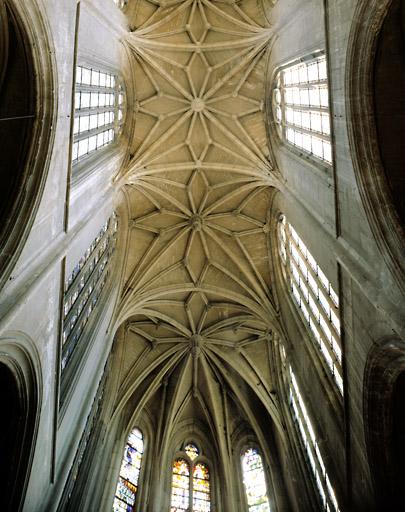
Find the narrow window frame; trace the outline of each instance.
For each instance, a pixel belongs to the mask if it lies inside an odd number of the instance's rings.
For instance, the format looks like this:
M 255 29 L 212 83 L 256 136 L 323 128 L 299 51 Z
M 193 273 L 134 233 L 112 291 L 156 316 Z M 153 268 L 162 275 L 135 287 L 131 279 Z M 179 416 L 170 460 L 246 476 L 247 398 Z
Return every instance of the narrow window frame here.
M 279 214 L 277 222 L 277 243 L 281 269 L 284 282 L 288 290 L 293 306 L 306 330 L 317 355 L 332 385 L 333 389 L 341 402 L 344 396 L 343 351 L 340 300 L 340 289 L 337 293 L 300 236 L 284 214 Z M 293 229 L 294 235 L 287 235 L 289 228 Z M 305 250 L 305 257 L 300 248 L 301 244 Z M 290 243 L 291 250 L 286 249 Z M 305 265 L 307 269 L 307 275 L 305 275 Z M 290 251 L 295 250 L 294 255 Z M 324 301 L 326 307 L 322 306 Z
M 244 502 L 246 507 L 246 511 L 250 512 L 251 508 L 256 506 L 265 504 L 264 502 L 257 504 L 249 504 L 248 491 L 245 481 L 245 474 L 243 466 L 243 461 L 250 449 L 251 450 L 255 450 L 257 454 L 260 459 L 262 474 L 266 492 L 267 503 L 268 507 L 268 512 L 272 511 L 271 510 L 269 492 L 269 487 L 268 478 L 266 472 L 265 462 L 264 457 L 262 452 L 256 443 L 248 443 L 240 452 L 240 465 L 239 463 L 243 490 Z
M 280 65 L 275 72 L 270 97 L 274 125 L 280 141 L 290 150 L 300 156 L 325 169 L 333 168 L 334 162 L 333 136 L 327 56 L 325 50 L 317 50 L 308 54 Z M 309 80 L 305 82 L 285 84 L 283 78 L 285 73 L 297 67 L 306 67 L 308 77 L 308 68 L 317 64 L 318 74 L 318 80 Z M 308 92 L 308 104 L 301 103 L 301 96 L 305 96 L 304 91 L 305 87 L 299 92 L 300 98 L 299 103 L 288 103 L 286 89 L 291 89 L 290 94 L 294 86 L 307 86 Z M 323 91 L 322 96 L 319 91 L 319 105 L 314 105 L 310 98 L 310 91 L 318 88 Z M 287 130 L 291 130 L 302 135 L 302 144 L 292 141 Z M 322 146 L 322 156 L 313 151 L 313 142 L 317 142 L 315 147 Z M 289 117 L 293 116 L 293 120 L 287 120 L 287 109 L 291 110 Z M 319 63 L 322 63 L 322 75 L 319 79 Z M 316 127 L 321 126 L 321 130 L 312 129 L 312 125 Z M 305 122 L 300 114 L 306 113 Z M 310 142 L 311 149 L 307 148 Z M 306 145 L 303 144 L 304 138 Z
M 107 150 L 115 145 L 121 133 L 125 118 L 126 106 L 126 96 L 123 78 L 116 72 L 104 65 L 90 64 L 81 61 L 76 64 L 75 71 L 74 89 L 72 111 L 73 118 L 72 127 L 72 149 L 71 158 L 72 174 L 74 175 L 81 171 L 83 166 L 87 167 L 93 159 L 104 154 Z M 84 152 L 84 147 L 87 143 L 87 148 Z
M 99 306 L 103 303 L 103 298 L 112 281 L 111 277 L 114 265 L 118 231 L 118 216 L 114 210 L 111 215 L 102 226 L 98 233 L 69 274 L 65 276 L 63 291 L 61 318 L 59 378 L 59 423 L 62 419 L 74 387 L 73 384 L 78 374 L 79 365 L 84 359 L 91 345 L 90 341 L 84 344 L 82 340 L 88 336 L 94 323 L 98 321 L 102 310 Z
M 121 459 L 120 469 L 116 481 L 117 481 L 113 500 L 112 509 L 115 510 L 114 506 L 116 501 L 119 501 L 123 503 L 128 507 L 132 507 L 132 512 L 136 512 L 139 508 L 139 504 L 137 498 L 139 494 L 139 489 L 142 482 L 143 469 L 145 464 L 145 459 L 146 445 L 144 432 L 138 426 L 134 426 L 127 435 L 125 445 L 123 452 L 123 455 Z M 123 477 L 122 472 L 125 460 L 125 454 L 128 449 L 128 447 L 132 447 L 137 453 L 140 453 L 140 461 L 135 483 L 130 480 Z M 132 486 L 136 487 L 134 495 L 134 500 L 132 504 L 126 502 L 117 496 L 120 482 L 121 478 L 123 480 L 127 480 Z M 142 452 L 135 447 L 129 443 L 130 436 L 134 434 L 136 430 L 141 436 L 142 448 Z M 128 511 L 128 508 L 122 510 Z
M 283 344 L 279 342 L 278 347 L 283 385 L 286 394 L 287 404 L 291 419 L 294 425 L 296 436 L 303 454 L 302 458 L 305 462 L 305 468 L 310 476 L 310 480 L 315 491 L 317 501 L 319 502 L 324 512 L 341 512 L 336 495 L 336 487 L 333 487 L 327 469 L 326 465 L 322 456 L 322 449 L 319 445 L 317 433 L 317 425 L 312 421 L 313 417 L 303 396 L 302 389 L 299 385 L 297 377 L 292 368 L 291 362 L 288 360 L 286 351 Z

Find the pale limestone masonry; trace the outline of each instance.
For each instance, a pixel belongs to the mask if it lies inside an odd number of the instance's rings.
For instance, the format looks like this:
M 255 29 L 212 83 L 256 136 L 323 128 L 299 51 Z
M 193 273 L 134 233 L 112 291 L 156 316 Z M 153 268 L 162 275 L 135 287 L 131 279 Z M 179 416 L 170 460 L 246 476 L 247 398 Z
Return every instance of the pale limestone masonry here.
M 405 444 L 403 439 L 405 395 L 404 235 L 389 189 L 401 192 L 400 172 L 393 177 L 381 158 L 374 108 L 374 64 L 377 57 L 382 75 L 389 50 L 401 54 L 392 41 L 379 35 L 385 19 L 391 23 L 385 33 L 400 35 L 402 0 L 80 0 L 0 0 L 0 96 L 11 65 L 22 57 L 8 45 L 17 26 L 31 74 L 33 124 L 25 135 L 14 129 L 30 151 L 14 173 L 21 173 L 21 189 L 10 195 L 21 212 L 1 214 L 5 227 L 0 234 L 1 253 L 0 270 L 0 394 L 3 406 L 0 452 L 1 510 L 32 512 L 59 511 L 111 511 L 125 442 L 133 426 L 144 432 L 145 448 L 134 512 L 169 512 L 172 462 L 187 441 L 200 445 L 211 471 L 211 511 L 216 512 L 248 512 L 239 455 L 249 446 L 258 447 L 263 459 L 271 512 L 311 512 L 324 509 L 290 408 L 285 361 L 294 369 L 340 512 L 398 511 L 398 494 L 405 477 Z M 286 215 L 339 295 L 342 337 L 344 396 L 339 393 L 285 282 L 276 229 L 281 214 Z M 327 58 L 333 165 L 320 161 L 279 139 L 273 99 L 277 69 L 321 51 Z M 117 243 L 108 280 L 78 343 L 73 377 L 69 377 L 67 399 L 60 407 L 64 283 L 114 210 L 118 218 Z M 122 79 L 125 98 L 122 132 L 114 142 L 71 165 L 75 65 L 106 71 Z M 405 104 L 399 95 L 388 99 L 398 105 L 398 141 Z M 392 106 L 381 101 L 382 127 Z M 405 71 L 396 67 L 400 84 Z M 405 150 L 397 143 L 398 160 Z M 387 64 L 387 81 L 394 71 Z M 5 116 L 0 100 L 0 123 Z

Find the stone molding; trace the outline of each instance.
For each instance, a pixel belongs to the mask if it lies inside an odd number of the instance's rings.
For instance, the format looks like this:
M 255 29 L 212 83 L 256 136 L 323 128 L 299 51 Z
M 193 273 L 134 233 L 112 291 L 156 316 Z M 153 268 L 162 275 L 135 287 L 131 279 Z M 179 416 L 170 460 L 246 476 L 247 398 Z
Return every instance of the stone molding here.
M 354 15 L 348 44 L 345 81 L 349 143 L 352 151 L 355 174 L 361 198 L 373 235 L 387 265 L 403 291 L 405 291 L 405 268 L 403 254 L 405 243 L 405 235 L 392 201 L 379 150 L 375 119 L 373 74 L 378 38 L 383 22 L 393 0 L 360 0 Z
M 24 43 L 31 62 L 36 100 L 33 106 L 35 110 L 35 118 L 30 136 L 31 141 L 24 165 L 22 183 L 18 194 L 2 231 L 0 241 L 0 288 L 4 285 L 10 274 L 22 250 L 34 221 L 44 189 L 49 167 L 55 133 L 54 128 L 56 123 L 57 111 L 55 95 L 57 90 L 56 77 L 53 71 L 57 69 L 49 27 L 36 0 L 7 1 L 7 5 L 12 9 L 26 39 Z

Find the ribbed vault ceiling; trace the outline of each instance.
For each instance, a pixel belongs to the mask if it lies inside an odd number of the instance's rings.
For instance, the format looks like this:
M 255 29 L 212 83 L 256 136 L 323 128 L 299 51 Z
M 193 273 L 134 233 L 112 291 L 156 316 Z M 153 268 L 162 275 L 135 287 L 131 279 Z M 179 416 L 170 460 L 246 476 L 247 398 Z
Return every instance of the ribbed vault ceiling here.
M 269 373 L 268 352 L 273 333 L 279 329 L 270 278 L 269 213 L 275 179 L 268 153 L 263 110 L 265 69 L 272 36 L 256 1 L 226 2 L 199 0 L 149 2 L 141 0 L 136 3 L 131 23 L 134 28 L 127 41 L 132 56 L 136 99 L 136 120 L 131 159 L 121 176 L 131 213 L 125 284 L 119 315 L 119 323 L 127 323 L 118 410 L 137 392 L 137 409 L 151 401 L 162 382 L 176 376 L 167 425 L 172 426 L 187 417 L 187 403 L 198 400 L 204 421 L 218 434 L 225 413 L 219 388 L 224 387 L 235 396 L 239 393 L 239 405 L 249 418 L 249 404 L 242 405 L 252 393 L 277 422 L 277 410 L 272 394 L 272 381 Z M 239 381 L 246 383 L 246 397 L 240 396 Z

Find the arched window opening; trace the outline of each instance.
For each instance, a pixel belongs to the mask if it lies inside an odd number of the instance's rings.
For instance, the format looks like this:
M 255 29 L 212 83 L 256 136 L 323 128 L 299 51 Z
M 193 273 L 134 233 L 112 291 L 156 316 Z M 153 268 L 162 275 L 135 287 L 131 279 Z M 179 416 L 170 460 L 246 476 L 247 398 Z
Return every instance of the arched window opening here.
M 210 512 L 211 508 L 211 500 L 210 495 L 211 491 L 210 480 L 210 472 L 207 464 L 198 460 L 201 454 L 197 446 L 193 443 L 188 443 L 184 448 L 184 456 L 179 457 L 174 461 L 172 471 L 172 480 L 171 505 L 170 512 Z
M 291 224 L 286 220 L 285 216 L 281 216 L 278 225 L 279 251 L 285 272 L 284 274 L 295 303 L 302 315 L 303 320 L 309 327 L 320 353 L 335 381 L 339 391 L 343 395 L 342 362 L 342 355 L 340 331 L 340 322 L 339 299 L 331 284 Z
M 190 470 L 188 462 L 186 460 L 179 458 L 173 463 L 172 482 L 171 512 L 186 512 L 189 510 L 190 494 Z
M 185 448 L 185 451 L 191 460 L 193 460 L 199 455 L 199 451 L 197 447 L 193 444 L 189 443 L 191 444 L 187 444 Z
M 267 493 L 264 470 L 261 456 L 256 448 L 250 448 L 242 455 L 242 464 L 243 480 L 245 488 L 248 507 L 249 512 L 270 512 L 270 508 Z
M 291 368 L 285 361 L 285 352 L 282 351 L 282 359 L 287 373 L 286 376 L 288 384 L 289 400 L 293 418 L 304 450 L 306 452 L 307 462 L 314 478 L 315 485 L 318 491 L 319 497 L 322 504 L 322 510 L 329 512 L 340 512 L 335 493 L 329 477 L 320 451 L 315 432 L 300 391 L 297 380 Z
M 130 434 L 125 448 L 113 505 L 113 512 L 133 512 L 135 505 L 136 496 L 138 491 L 138 484 L 144 450 L 144 445 L 142 432 L 135 427 Z
M 193 475 L 193 512 L 208 512 L 210 509 L 210 480 L 209 471 L 207 465 L 199 463 L 194 466 Z
M 304 61 L 282 67 L 276 77 L 276 87 L 274 91 L 274 107 L 280 135 L 282 139 L 329 164 L 332 163 L 330 116 L 329 111 L 328 82 L 326 58 L 324 54 Z
M 75 114 L 73 131 L 74 137 L 72 157 L 72 162 L 76 163 L 83 157 L 111 143 L 118 135 L 123 118 L 124 96 L 122 87 L 116 75 L 82 66 L 77 66 L 76 71 L 75 106 Z

